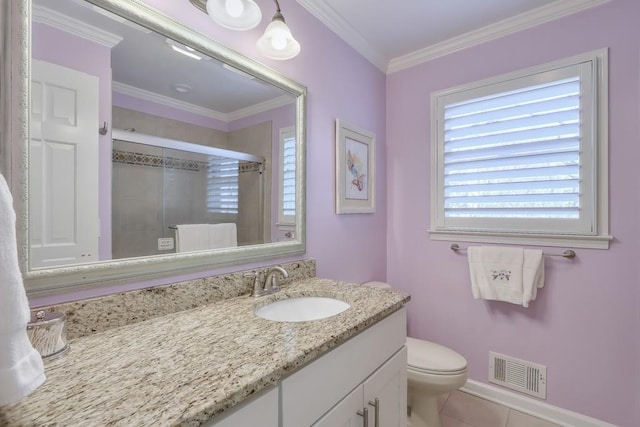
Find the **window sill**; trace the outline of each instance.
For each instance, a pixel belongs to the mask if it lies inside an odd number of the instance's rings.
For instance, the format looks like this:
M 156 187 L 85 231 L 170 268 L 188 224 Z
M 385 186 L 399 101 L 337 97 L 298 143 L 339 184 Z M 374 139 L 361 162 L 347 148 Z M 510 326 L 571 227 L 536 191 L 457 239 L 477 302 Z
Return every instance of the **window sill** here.
M 602 236 L 567 235 L 547 234 L 507 233 L 503 233 L 460 231 L 453 231 L 429 230 L 430 236 L 432 240 L 458 241 L 478 243 L 495 243 L 521 245 L 563 247 L 597 249 L 609 249 L 609 244 L 613 237 L 608 235 Z
M 278 229 L 278 230 L 285 231 L 294 231 L 296 230 L 296 226 L 295 224 L 277 223 L 276 225 Z

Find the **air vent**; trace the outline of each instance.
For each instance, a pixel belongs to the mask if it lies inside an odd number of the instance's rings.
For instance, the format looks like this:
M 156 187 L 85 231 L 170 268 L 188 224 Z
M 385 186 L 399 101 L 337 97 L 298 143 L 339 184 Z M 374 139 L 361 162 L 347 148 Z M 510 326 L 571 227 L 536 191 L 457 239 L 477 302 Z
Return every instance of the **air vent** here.
M 489 352 L 489 381 L 496 384 L 524 393 L 546 400 L 546 387 L 547 367 L 541 365 L 492 352 Z

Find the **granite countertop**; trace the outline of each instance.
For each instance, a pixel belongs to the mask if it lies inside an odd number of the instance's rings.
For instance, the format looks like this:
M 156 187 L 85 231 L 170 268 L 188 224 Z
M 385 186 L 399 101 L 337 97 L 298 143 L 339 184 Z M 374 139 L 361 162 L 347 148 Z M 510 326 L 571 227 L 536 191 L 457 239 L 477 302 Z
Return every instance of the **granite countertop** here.
M 360 286 L 332 280 L 313 278 L 294 283 L 276 294 L 255 299 L 249 296 L 238 297 L 86 336 L 71 341 L 71 351 L 63 359 L 46 365 L 47 382 L 35 392 L 15 405 L 0 407 L 0 426 L 85 426 L 89 425 L 134 426 L 168 425 L 197 426 L 214 417 L 258 391 L 271 385 L 400 308 L 410 297 L 407 293 Z M 351 307 L 341 314 L 317 321 L 294 323 L 263 320 L 254 314 L 255 307 L 268 301 L 285 298 L 290 295 L 334 296 L 349 303 Z

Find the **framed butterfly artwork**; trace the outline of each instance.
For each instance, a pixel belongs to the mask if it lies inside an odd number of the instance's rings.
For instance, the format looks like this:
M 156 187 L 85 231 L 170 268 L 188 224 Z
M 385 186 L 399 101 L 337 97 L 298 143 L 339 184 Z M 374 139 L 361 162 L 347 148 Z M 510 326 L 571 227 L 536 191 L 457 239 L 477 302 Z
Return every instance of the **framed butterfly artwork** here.
M 336 214 L 375 213 L 375 135 L 372 133 L 338 119 L 336 123 Z

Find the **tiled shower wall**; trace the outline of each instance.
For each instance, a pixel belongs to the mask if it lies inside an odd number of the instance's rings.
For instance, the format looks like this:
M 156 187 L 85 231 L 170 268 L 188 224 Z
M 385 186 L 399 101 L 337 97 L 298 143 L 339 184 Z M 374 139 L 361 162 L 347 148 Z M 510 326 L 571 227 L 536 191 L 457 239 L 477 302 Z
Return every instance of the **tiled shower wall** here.
M 158 237 L 174 237 L 174 230 L 167 227 L 177 224 L 219 222 L 206 211 L 206 186 L 207 182 L 206 165 L 202 164 L 203 156 L 191 156 L 187 153 L 136 144 L 114 141 L 114 148 L 121 157 L 133 152 L 141 155 L 134 159 L 121 159 L 113 162 L 112 199 L 112 251 L 114 259 L 174 252 L 174 250 L 158 250 Z M 271 154 L 271 122 L 266 122 L 228 133 L 114 106 L 113 118 L 115 128 L 123 129 L 134 128 L 136 132 L 152 134 L 172 139 L 229 149 L 265 156 L 269 166 Z M 271 240 L 271 227 L 262 225 L 271 222 L 270 192 L 261 193 L 263 188 L 271 188 L 270 173 L 246 172 L 239 176 L 239 214 L 236 219 L 239 244 L 253 244 Z M 179 159 L 194 164 L 177 164 L 170 167 L 160 167 L 157 162 L 163 155 Z M 269 182 L 262 182 L 267 176 Z

